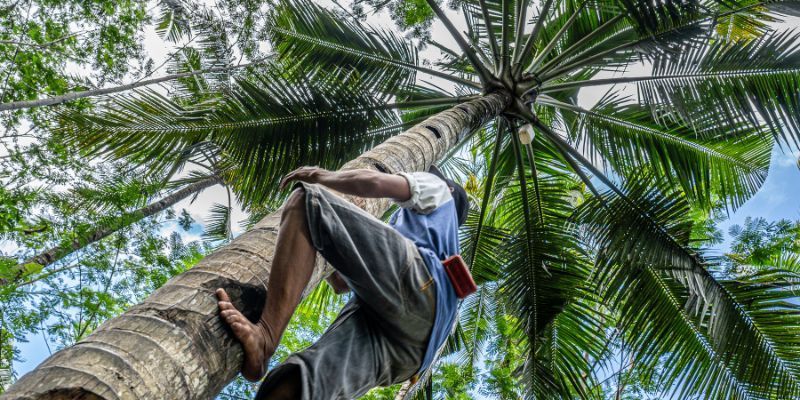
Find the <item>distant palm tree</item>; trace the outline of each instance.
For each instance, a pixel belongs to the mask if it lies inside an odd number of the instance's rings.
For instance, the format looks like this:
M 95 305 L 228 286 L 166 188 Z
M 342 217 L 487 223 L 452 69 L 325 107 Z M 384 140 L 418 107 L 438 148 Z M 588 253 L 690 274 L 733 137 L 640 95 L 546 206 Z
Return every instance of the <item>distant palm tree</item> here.
M 474 352 L 480 349 L 481 320 L 498 311 L 510 317 L 528 353 L 517 373 L 529 398 L 596 397 L 594 365 L 609 353 L 607 344 L 621 336 L 641 371 L 659 369 L 665 386 L 677 397 L 790 399 L 800 396 L 800 317 L 789 284 L 774 284 L 766 274 L 730 281 L 714 273 L 713 259 L 703 257 L 692 234 L 692 215 L 708 213 L 716 201 L 736 208 L 756 192 L 766 177 L 773 143 L 796 149 L 800 135 L 800 34 L 770 30 L 764 22 L 779 17 L 768 8 L 773 2 L 794 10 L 798 2 L 714 1 L 563 0 L 559 1 L 465 0 L 453 2 L 466 19 L 467 33 L 462 36 L 434 0 L 427 3 L 458 45 L 454 50 L 437 43 L 444 57 L 430 67 L 420 65 L 414 43 L 330 12 L 307 0 L 281 2 L 272 13 L 270 38 L 279 59 L 259 73 L 242 77 L 229 92 L 198 106 L 148 96 L 112 103 L 103 114 L 67 133 L 82 146 L 136 160 L 155 159 L 168 148 L 204 141 L 214 142 L 236 168 L 233 187 L 245 205 L 253 206 L 280 196 L 274 185 L 283 173 L 301 164 L 318 162 L 330 168 L 408 126 L 414 125 L 343 166 L 392 172 L 423 169 L 456 153 L 468 142 L 484 167 L 478 208 L 463 231 L 463 250 L 484 290 L 465 301 L 455 340 Z M 210 398 L 235 376 L 241 361 L 240 348 L 218 321 L 211 289 L 222 285 L 250 304 L 245 313 L 256 316 L 264 296 L 279 215 L 273 215 L 158 290 L 141 304 L 103 326 L 85 340 L 54 355 L 12 387 L 4 398 L 43 398 L 58 393 L 90 393 L 98 398 Z M 634 85 L 637 94 L 629 98 L 610 92 L 593 106 L 579 103 L 579 89 L 600 85 Z M 417 85 L 416 72 L 452 81 L 457 95 Z M 376 216 L 386 211 L 386 201 L 356 201 Z

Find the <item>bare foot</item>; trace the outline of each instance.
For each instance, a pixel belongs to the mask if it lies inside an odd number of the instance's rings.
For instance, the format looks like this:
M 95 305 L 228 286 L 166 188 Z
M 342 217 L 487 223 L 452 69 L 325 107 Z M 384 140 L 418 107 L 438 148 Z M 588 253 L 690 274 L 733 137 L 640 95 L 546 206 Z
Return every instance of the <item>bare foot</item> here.
M 247 379 L 254 382 L 262 378 L 266 372 L 266 365 L 269 359 L 274 352 L 275 347 L 272 343 L 272 339 L 267 331 L 266 327 L 261 324 L 253 324 L 239 311 L 235 308 L 225 290 L 220 288 L 216 290 L 221 317 L 230 327 L 235 337 L 241 342 L 244 353 L 244 359 L 241 371 L 242 375 Z

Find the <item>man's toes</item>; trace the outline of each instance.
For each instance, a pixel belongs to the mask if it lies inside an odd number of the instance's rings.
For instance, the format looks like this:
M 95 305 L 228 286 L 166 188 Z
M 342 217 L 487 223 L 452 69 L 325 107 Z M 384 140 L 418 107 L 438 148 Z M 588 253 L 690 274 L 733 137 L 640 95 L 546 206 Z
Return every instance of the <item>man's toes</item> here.
M 230 324 L 234 322 L 244 322 L 244 317 L 241 313 L 234 309 L 227 309 L 229 310 L 224 310 L 220 312 L 220 316 Z
M 233 314 L 226 317 L 225 316 L 226 321 L 230 324 L 237 323 L 244 323 L 244 318 L 240 315 Z

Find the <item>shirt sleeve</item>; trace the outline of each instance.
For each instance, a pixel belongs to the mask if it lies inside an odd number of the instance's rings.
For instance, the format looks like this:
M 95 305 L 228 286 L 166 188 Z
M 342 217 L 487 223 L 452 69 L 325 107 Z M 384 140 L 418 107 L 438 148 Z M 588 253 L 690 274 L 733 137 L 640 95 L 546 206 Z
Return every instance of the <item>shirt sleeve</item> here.
M 408 200 L 401 202 L 395 202 L 402 208 L 409 208 L 421 214 L 428 214 L 452 198 L 450 190 L 445 181 L 435 175 L 425 172 L 418 172 L 410 173 L 400 172 L 396 174 L 404 177 L 408 182 L 411 194 L 411 196 Z

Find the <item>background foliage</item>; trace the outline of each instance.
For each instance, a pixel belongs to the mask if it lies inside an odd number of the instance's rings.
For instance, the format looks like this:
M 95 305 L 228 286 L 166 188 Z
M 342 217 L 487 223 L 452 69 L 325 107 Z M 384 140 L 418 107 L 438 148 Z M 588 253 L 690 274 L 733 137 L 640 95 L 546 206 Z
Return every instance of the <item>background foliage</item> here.
M 436 398 L 662 398 L 666 396 L 718 398 L 783 398 L 797 392 L 796 305 L 798 222 L 754 219 L 731 229 L 731 253 L 713 258 L 706 249 L 723 238 L 714 228 L 720 216 L 748 201 L 766 179 L 773 144 L 797 146 L 797 33 L 770 28 L 782 14 L 764 2 L 562 2 L 367 0 L 324 7 L 309 1 L 275 2 L 236 1 L 203 5 L 185 2 L 84 2 L 20 0 L 0 7 L 0 59 L 3 103 L 111 86 L 162 74 L 213 70 L 115 96 L 5 113 L 0 194 L 1 274 L 42 249 L 84 239 L 105 224 L 205 178 L 218 177 L 227 195 L 206 209 L 203 230 L 181 204 L 149 218 L 131 220 L 106 238 L 69 253 L 50 266 L 24 264 L 21 280 L 0 290 L 0 370 L 22 359 L 18 344 L 39 334 L 52 350 L 75 342 L 235 235 L 234 208 L 243 207 L 246 227 L 276 207 L 283 195 L 274 188 L 279 177 L 301 163 L 334 167 L 429 115 L 476 96 L 487 88 L 486 75 L 513 60 L 528 74 L 520 82 L 536 90 L 527 92 L 540 123 L 531 145 L 517 141 L 517 122 L 502 118 L 473 134 L 442 167 L 466 184 L 474 207 L 462 234 L 462 248 L 482 289 L 460 305 L 459 324 L 427 385 Z M 343 302 L 322 285 L 302 304 L 273 363 L 308 345 L 323 331 Z M 467 46 L 455 51 L 431 32 L 450 16 L 465 17 Z M 582 104 L 578 91 L 600 84 L 631 85 L 635 92 L 611 89 L 594 104 Z M 156 38 L 170 50 L 159 65 L 145 52 L 144 37 Z M 255 387 L 237 380 L 219 397 L 250 398 Z M 641 64 L 650 65 L 647 78 L 619 78 L 616 73 Z M 381 11 L 397 24 L 401 32 L 367 24 Z M 374 390 L 366 398 L 391 398 L 400 388 Z M 430 74 L 450 84 L 444 89 L 417 75 Z M 523 13 L 536 9 L 547 16 L 528 21 Z M 439 51 L 437 60 L 420 59 L 426 49 Z M 537 38 L 519 33 L 539 28 Z

